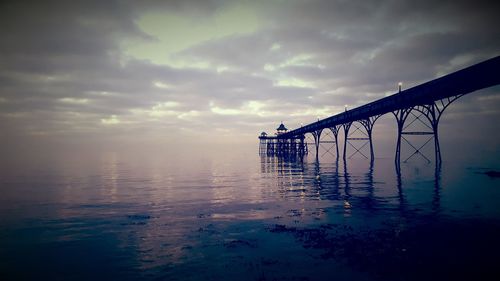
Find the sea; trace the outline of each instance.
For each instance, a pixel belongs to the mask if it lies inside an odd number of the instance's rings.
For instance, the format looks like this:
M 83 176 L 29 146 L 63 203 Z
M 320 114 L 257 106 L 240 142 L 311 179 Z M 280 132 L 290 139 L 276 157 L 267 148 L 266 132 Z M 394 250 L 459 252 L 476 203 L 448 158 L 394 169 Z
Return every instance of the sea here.
M 500 187 L 498 150 L 483 156 L 471 151 L 466 155 L 459 149 L 446 151 L 441 166 L 416 156 L 396 169 L 393 156 L 378 157 L 372 162 L 358 154 L 345 160 L 330 153 L 317 158 L 312 150 L 306 157 L 273 157 L 259 154 L 256 144 L 218 149 L 181 149 L 138 151 L 116 151 L 112 149 L 86 153 L 75 151 L 2 157 L 0 169 L 0 280 L 497 280 L 500 261 Z

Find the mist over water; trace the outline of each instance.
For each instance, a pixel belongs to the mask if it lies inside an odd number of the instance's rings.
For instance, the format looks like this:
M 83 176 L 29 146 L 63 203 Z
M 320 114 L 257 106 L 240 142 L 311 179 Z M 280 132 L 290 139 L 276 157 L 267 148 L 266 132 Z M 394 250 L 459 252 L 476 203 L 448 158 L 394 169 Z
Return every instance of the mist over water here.
M 496 239 L 500 233 L 500 179 L 484 175 L 486 171 L 500 169 L 495 150 L 485 157 L 472 152 L 445 153 L 441 169 L 418 158 L 402 165 L 402 173 L 398 177 L 391 157 L 378 157 L 373 165 L 359 155 L 344 162 L 326 154 L 316 163 L 313 152 L 303 160 L 259 157 L 256 146 L 233 146 L 207 149 L 202 146 L 164 150 L 68 151 L 61 153 L 47 151 L 36 155 L 20 155 L 3 160 L 0 175 L 0 273 L 1 280 L 108 280 L 112 279 L 133 280 L 140 278 L 146 280 L 332 280 L 418 280 L 427 276 L 445 279 L 451 276 L 480 276 L 492 272 L 499 257 L 500 243 Z

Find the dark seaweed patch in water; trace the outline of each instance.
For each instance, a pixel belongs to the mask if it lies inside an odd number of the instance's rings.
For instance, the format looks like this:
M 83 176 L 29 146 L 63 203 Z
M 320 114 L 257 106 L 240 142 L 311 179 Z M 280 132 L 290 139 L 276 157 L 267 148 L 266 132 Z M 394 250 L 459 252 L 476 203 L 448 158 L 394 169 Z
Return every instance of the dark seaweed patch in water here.
M 271 266 L 276 265 L 280 262 L 276 259 L 265 259 L 265 258 L 261 260 L 262 265 L 267 266 Z
M 152 218 L 150 215 L 140 214 L 137 214 L 133 215 L 128 215 L 127 217 L 132 220 L 148 220 Z
M 248 248 L 257 248 L 257 244 L 256 241 L 252 240 L 235 239 L 233 240 L 225 241 L 224 243 L 224 247 L 229 248 L 250 247 Z
M 215 229 L 213 224 L 209 224 L 203 227 L 199 227 L 198 230 L 199 233 L 205 233 L 209 235 L 212 235 L 221 234 L 221 232 Z
M 211 214 L 207 214 L 201 213 L 197 215 L 197 218 L 206 218 L 211 217 Z
M 299 210 L 291 209 L 293 210 L 288 210 L 287 215 L 290 217 L 295 217 L 302 216 L 302 212 Z
M 128 221 L 123 223 L 120 224 L 122 225 L 146 225 L 148 220 L 152 219 L 153 218 L 149 215 L 141 214 L 135 214 L 133 215 L 128 215 L 127 217 Z
M 489 177 L 500 178 L 500 171 L 496 171 L 490 170 L 492 171 L 488 171 L 483 174 L 485 174 L 489 176 Z
M 427 279 L 438 280 L 496 280 L 492 277 L 497 275 L 497 265 L 500 260 L 500 222 L 491 222 L 475 220 L 459 221 L 442 220 L 425 222 L 411 227 L 403 227 L 397 224 L 387 224 L 385 228 L 357 230 L 340 225 L 322 225 L 316 228 L 306 228 L 288 227 L 284 225 L 275 225 L 269 228 L 270 233 L 291 233 L 306 248 L 312 248 L 320 250 L 320 259 L 333 259 L 347 264 L 358 271 L 366 272 L 381 280 L 423 280 Z

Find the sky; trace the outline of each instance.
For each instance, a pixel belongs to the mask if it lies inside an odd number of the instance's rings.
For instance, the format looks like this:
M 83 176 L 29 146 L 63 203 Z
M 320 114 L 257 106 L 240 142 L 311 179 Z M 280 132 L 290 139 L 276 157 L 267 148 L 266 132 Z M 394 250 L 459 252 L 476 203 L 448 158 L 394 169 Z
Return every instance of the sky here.
M 343 111 L 345 106 L 353 108 L 396 92 L 398 82 L 403 82 L 403 88 L 408 88 L 500 54 L 499 4 L 488 1 L 329 1 L 323 0 L 301 1 L 222 1 L 216 0 L 194 1 L 20 1 L 0 2 L 0 146 L 8 149 L 45 143 L 62 144 L 77 143 L 183 143 L 200 144 L 213 142 L 254 143 L 261 131 L 273 132 L 281 120 L 291 129 Z M 499 139 L 498 126 L 491 121 L 500 118 L 500 88 L 494 87 L 463 98 L 450 108 L 445 131 L 463 137 L 463 128 L 470 127 L 477 132 L 493 131 L 493 139 Z M 380 120 L 380 129 L 373 133 L 382 139 L 396 124 L 389 116 Z

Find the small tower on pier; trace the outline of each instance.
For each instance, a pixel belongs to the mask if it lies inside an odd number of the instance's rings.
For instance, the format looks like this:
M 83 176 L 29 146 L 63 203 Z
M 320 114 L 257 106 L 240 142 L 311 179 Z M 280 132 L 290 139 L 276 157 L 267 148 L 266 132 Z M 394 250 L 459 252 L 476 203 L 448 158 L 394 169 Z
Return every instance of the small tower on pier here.
M 276 135 L 280 135 L 286 133 L 288 130 L 284 125 L 282 122 L 281 123 L 277 129 Z
M 304 156 L 307 152 L 307 145 L 304 141 L 304 135 L 289 137 L 291 138 L 285 138 L 281 135 L 286 134 L 288 130 L 282 122 L 281 123 L 276 130 L 275 136 L 269 135 L 265 132 L 262 132 L 259 136 L 259 155 L 276 156 L 288 156 Z

